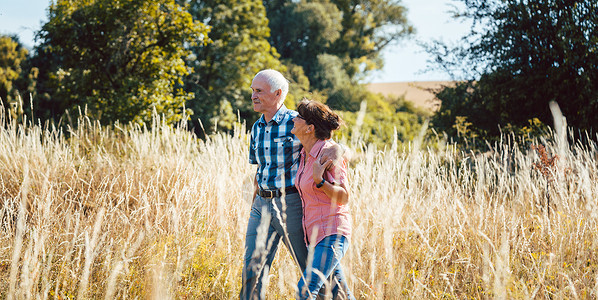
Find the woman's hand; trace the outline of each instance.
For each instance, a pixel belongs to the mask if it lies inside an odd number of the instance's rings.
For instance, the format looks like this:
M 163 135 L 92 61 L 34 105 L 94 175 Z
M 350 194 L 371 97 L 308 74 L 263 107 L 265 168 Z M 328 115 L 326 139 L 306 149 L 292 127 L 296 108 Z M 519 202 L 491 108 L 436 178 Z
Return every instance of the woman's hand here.
M 321 182 L 323 179 L 323 175 L 325 170 L 332 165 L 332 160 L 330 159 L 326 160 L 323 164 L 320 163 L 318 159 L 316 159 L 313 164 L 313 179 L 316 184 Z

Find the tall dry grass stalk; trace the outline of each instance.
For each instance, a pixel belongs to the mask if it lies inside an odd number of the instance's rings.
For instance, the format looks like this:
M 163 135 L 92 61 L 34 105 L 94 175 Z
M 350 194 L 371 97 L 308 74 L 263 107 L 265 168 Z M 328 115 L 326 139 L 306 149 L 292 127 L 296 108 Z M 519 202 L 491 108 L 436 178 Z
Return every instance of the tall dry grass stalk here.
M 238 128 L 232 136 L 220 134 L 201 142 L 184 130 L 171 129 L 158 119 L 149 127 L 115 125 L 106 129 L 82 117 L 76 129 L 66 131 L 1 120 L 0 133 L 0 298 L 19 299 L 57 299 L 73 298 L 233 299 L 239 292 L 245 229 L 249 212 L 255 168 L 247 163 L 248 138 L 243 128 Z M 548 140 L 537 141 L 559 156 L 558 168 L 570 168 L 551 187 L 551 201 L 554 213 L 547 217 L 543 200 L 546 179 L 532 168 L 538 157 L 534 151 L 520 151 L 513 138 L 488 153 L 480 154 L 463 153 L 450 146 L 434 151 L 413 147 L 404 149 L 396 144 L 385 151 L 365 147 L 349 173 L 354 232 L 349 250 L 343 261 L 353 291 L 359 299 L 511 298 L 515 299 L 544 298 L 598 298 L 598 186 L 597 144 L 564 146 Z M 294 293 L 300 272 L 282 246 L 272 269 L 268 291 L 269 299 L 289 299 Z

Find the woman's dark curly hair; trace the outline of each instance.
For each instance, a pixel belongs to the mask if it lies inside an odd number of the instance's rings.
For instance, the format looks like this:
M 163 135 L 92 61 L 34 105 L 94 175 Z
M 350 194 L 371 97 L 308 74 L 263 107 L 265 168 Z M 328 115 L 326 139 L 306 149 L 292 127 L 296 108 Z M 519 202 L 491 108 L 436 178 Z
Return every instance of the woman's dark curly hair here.
M 299 114 L 306 122 L 309 125 L 313 124 L 315 128 L 315 137 L 322 140 L 329 139 L 331 136 L 332 131 L 337 130 L 344 121 L 326 105 L 312 100 L 304 99 L 297 105 L 297 110 Z

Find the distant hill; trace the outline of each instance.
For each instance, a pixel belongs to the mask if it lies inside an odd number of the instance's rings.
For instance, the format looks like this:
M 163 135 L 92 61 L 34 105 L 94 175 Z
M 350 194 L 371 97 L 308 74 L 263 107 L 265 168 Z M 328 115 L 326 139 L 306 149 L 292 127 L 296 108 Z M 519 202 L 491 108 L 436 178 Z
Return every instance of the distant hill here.
M 444 86 L 453 86 L 455 82 L 449 81 L 416 81 L 412 82 L 402 82 L 380 83 L 371 83 L 366 85 L 369 91 L 376 93 L 380 93 L 386 96 L 391 95 L 400 96 L 404 96 L 406 100 L 415 104 L 416 106 L 429 109 L 435 111 L 439 108 L 440 102 L 434 95 L 433 91 L 437 90 Z

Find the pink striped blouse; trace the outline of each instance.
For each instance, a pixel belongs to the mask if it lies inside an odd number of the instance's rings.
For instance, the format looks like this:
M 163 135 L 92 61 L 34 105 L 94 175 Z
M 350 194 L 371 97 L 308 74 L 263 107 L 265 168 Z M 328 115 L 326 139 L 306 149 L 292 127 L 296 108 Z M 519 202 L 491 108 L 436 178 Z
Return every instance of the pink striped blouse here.
M 351 235 L 351 216 L 347 205 L 332 205 L 332 200 L 321 189 L 316 188 L 316 184 L 313 179 L 313 162 L 320 157 L 322 149 L 327 148 L 335 144 L 335 142 L 330 140 L 318 140 L 312 148 L 305 161 L 306 153 L 305 148 L 301 149 L 300 161 L 295 182 L 295 185 L 299 191 L 302 200 L 304 213 L 303 218 L 303 225 L 306 236 L 306 244 L 309 245 L 318 243 L 327 236 L 338 234 L 342 235 L 349 239 Z M 334 183 L 346 183 L 347 164 L 344 160 L 326 170 L 323 176 L 327 182 Z

